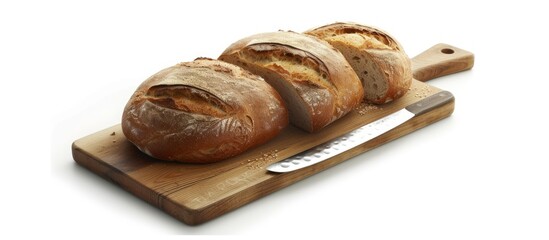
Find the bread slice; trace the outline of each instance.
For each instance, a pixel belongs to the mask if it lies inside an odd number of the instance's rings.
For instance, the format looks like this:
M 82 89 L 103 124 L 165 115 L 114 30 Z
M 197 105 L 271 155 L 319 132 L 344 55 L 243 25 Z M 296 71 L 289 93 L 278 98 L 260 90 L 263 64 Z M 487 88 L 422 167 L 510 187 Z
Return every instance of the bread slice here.
M 304 33 L 323 39 L 328 42 L 342 53 L 358 75 L 364 87 L 366 101 L 378 104 L 387 103 L 404 95 L 408 90 L 411 84 L 412 80 L 411 62 L 400 44 L 392 37 L 381 30 L 375 28 L 352 23 L 336 23 L 309 30 Z
M 219 59 L 239 66 L 261 76 L 278 91 L 286 103 L 290 117 L 290 122 L 301 129 L 311 132 L 317 131 L 343 116 L 360 103 L 363 96 L 363 89 L 360 81 L 341 53 L 322 40 L 306 35 L 293 32 L 279 32 L 257 34 L 240 40 L 228 47 L 221 55 Z

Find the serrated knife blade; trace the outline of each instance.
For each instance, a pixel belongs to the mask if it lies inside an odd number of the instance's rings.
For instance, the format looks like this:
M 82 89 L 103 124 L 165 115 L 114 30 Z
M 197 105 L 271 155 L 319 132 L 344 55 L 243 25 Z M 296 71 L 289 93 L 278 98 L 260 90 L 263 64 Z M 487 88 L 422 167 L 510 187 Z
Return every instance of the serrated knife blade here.
M 367 142 L 399 126 L 414 117 L 454 100 L 453 95 L 447 91 L 442 91 L 423 99 L 415 103 L 411 104 L 400 110 L 345 134 L 305 151 L 283 160 L 272 164 L 267 167 L 267 171 L 281 173 L 290 172 L 307 167 L 329 159 L 351 149 Z

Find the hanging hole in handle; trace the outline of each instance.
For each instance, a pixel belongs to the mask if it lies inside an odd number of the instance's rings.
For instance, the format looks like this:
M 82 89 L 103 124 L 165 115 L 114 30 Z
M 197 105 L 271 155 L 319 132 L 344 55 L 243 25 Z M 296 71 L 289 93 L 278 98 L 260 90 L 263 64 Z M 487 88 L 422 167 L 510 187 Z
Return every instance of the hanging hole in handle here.
M 445 54 L 453 54 L 455 51 L 453 49 L 447 48 L 443 48 L 445 49 L 441 49 L 441 52 Z

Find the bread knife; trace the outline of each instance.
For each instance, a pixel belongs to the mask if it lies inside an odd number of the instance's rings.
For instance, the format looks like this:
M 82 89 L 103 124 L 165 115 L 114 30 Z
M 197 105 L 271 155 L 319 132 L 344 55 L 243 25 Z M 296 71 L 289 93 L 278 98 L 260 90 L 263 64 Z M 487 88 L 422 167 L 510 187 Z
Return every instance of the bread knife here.
M 454 96 L 449 91 L 442 91 L 423 99 L 415 103 L 411 104 L 400 110 L 345 134 L 283 160 L 269 165 L 266 169 L 271 172 L 282 173 L 289 172 L 308 167 L 315 164 L 322 162 L 367 142 L 395 128 L 416 116 L 420 115 L 454 100 Z

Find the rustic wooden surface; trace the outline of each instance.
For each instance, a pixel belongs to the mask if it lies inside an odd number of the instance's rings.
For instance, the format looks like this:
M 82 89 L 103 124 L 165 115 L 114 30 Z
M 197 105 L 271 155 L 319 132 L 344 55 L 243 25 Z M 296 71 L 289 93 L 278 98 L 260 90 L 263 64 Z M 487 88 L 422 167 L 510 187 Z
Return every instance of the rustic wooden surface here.
M 203 165 L 175 163 L 156 160 L 142 153 L 126 140 L 118 124 L 75 141 L 72 146 L 73 158 L 77 163 L 104 178 L 115 183 L 124 189 L 180 220 L 190 225 L 202 223 L 309 176 L 394 139 L 421 128 L 448 116 L 453 112 L 454 102 L 449 103 L 412 119 L 404 124 L 372 140 L 342 154 L 321 163 L 289 173 L 279 174 L 267 172 L 265 166 L 300 152 L 394 112 L 408 105 L 433 94 L 441 90 L 427 84 L 414 80 L 409 92 L 402 98 L 388 104 L 378 106 L 363 104 L 349 114 L 318 133 L 310 134 L 290 126 L 274 139 L 243 154 L 221 162 Z M 424 81 L 440 76 L 468 69 L 473 66 L 473 54 L 445 44 L 439 44 L 413 59 L 414 76 L 419 76 Z M 421 74 L 416 74 L 416 68 L 421 70 Z
M 413 75 L 415 79 L 424 82 L 439 77 L 471 69 L 474 64 L 474 54 L 456 47 L 441 43 L 434 46 L 425 51 L 412 59 L 412 63 Z

